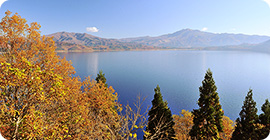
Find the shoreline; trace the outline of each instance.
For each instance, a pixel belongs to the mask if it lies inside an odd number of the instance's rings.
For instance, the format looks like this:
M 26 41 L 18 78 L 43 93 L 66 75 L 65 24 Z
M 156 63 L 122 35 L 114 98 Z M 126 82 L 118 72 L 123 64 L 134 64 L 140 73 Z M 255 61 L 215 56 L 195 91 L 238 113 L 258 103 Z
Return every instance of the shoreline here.
M 72 53 L 76 52 L 81 53 L 85 53 L 100 52 L 117 52 L 132 51 L 161 51 L 165 50 L 163 51 L 170 50 L 204 50 L 200 48 L 196 49 L 198 48 L 170 48 L 162 49 L 158 48 L 156 49 L 137 49 L 121 50 L 73 50 L 69 51 L 61 50 L 57 50 L 54 52 L 61 53 Z
M 121 50 L 73 50 L 69 51 L 57 50 L 54 52 L 59 53 L 86 53 L 103 52 L 117 52 L 134 51 L 169 51 L 167 50 L 176 51 L 207 51 L 233 51 L 250 52 L 259 53 L 270 54 L 270 52 L 266 51 L 259 51 L 251 49 L 227 49 L 211 48 L 206 48 L 200 47 L 202 48 L 169 48 L 161 49 L 163 48 L 149 49 L 137 49 Z

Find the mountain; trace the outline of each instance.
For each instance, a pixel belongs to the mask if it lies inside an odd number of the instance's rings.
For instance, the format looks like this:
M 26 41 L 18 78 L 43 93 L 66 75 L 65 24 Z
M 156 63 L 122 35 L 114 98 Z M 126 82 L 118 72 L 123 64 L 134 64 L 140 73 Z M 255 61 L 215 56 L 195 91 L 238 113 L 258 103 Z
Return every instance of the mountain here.
M 270 53 L 270 40 L 267 40 L 267 41 L 257 44 L 247 44 L 235 45 L 221 46 L 209 47 L 199 48 L 202 50 L 223 50 L 236 51 L 234 50 L 241 51 L 253 51 L 257 52 Z
M 249 35 L 239 34 L 230 34 L 226 33 L 218 34 L 206 32 L 199 31 L 199 30 L 184 29 L 177 32 L 170 34 L 163 35 L 155 37 L 150 37 L 148 36 L 144 37 L 132 38 L 128 38 L 120 39 L 120 41 L 125 42 L 131 42 L 152 46 L 157 46 L 168 47 L 181 48 L 202 47 L 217 46 L 238 45 L 246 43 L 249 44 L 254 44 L 261 43 L 270 39 L 270 37 L 268 36 Z
M 200 31 L 198 30 L 184 29 L 177 32 L 171 34 L 167 34 L 155 37 L 151 37 L 149 36 L 133 38 L 115 39 L 109 39 L 97 37 L 89 34 L 83 33 L 79 33 L 59 32 L 52 34 L 46 36 L 54 36 L 54 40 L 56 43 L 57 51 L 110 51 L 133 50 L 143 50 L 156 49 L 177 48 L 181 49 L 182 48 L 202 49 L 211 50 L 241 50 L 266 51 L 270 50 L 268 47 L 270 44 L 270 37 L 268 36 L 251 35 L 237 34 L 232 34 L 224 33 L 218 34 Z
M 108 51 L 125 50 L 152 49 L 154 48 L 152 47 L 141 44 L 125 42 L 120 42 L 119 40 L 115 39 L 107 39 L 94 36 L 89 34 L 83 33 L 76 33 L 60 32 L 59 32 L 52 34 L 46 36 L 50 37 L 54 36 L 53 40 L 55 41 L 57 47 L 56 51 Z
M 254 51 L 256 51 L 270 53 L 270 40 L 266 41 L 265 42 L 250 46 L 250 49 Z

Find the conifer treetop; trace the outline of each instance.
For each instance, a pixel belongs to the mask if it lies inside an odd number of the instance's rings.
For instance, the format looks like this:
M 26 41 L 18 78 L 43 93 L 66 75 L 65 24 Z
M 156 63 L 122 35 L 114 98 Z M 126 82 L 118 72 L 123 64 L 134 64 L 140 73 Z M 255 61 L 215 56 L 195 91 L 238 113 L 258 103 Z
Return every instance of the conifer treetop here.
M 219 101 L 219 97 L 217 92 L 217 88 L 215 84 L 215 82 L 212 75 L 213 75 L 210 69 L 209 68 L 206 72 L 204 79 L 202 82 L 202 86 L 199 87 L 200 94 L 200 98 L 198 99 L 198 103 L 199 109 L 196 109 L 191 112 L 194 116 L 193 122 L 194 124 L 189 134 L 194 139 L 220 139 L 219 132 L 223 132 L 223 128 L 222 119 L 224 114 L 220 104 Z

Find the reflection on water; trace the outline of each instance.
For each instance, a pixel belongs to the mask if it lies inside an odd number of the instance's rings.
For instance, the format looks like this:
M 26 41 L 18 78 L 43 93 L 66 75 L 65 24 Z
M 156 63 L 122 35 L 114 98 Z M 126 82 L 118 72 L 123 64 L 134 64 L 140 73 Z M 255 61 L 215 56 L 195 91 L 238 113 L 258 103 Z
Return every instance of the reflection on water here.
M 87 73 L 92 73 L 93 75 L 97 75 L 98 71 L 99 71 L 98 68 L 98 54 L 100 53 L 93 53 L 92 55 L 88 55 L 89 57 L 87 59 L 87 65 L 88 63 L 87 67 L 87 71 L 86 69 Z M 92 65 L 89 65 L 90 64 Z
M 89 53 L 57 53 L 62 57 L 66 57 L 67 60 L 71 60 L 72 62 L 73 67 L 74 67 L 76 72 L 75 76 L 82 75 L 84 75 L 80 78 L 83 78 L 87 76 L 91 76 L 92 78 L 96 76 L 97 75 L 99 71 L 98 66 L 99 57 L 99 53 L 90 53 L 90 56 Z

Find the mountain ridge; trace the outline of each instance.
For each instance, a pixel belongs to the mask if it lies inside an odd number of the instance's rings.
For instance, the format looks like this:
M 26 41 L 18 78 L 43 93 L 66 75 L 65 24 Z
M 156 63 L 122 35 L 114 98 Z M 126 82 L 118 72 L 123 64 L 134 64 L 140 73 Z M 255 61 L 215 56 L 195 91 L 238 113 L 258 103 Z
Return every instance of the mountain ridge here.
M 52 33 L 54 34 L 45 35 L 49 37 L 54 37 L 53 39 L 55 42 L 57 47 L 56 51 L 110 51 L 129 50 L 136 50 L 143 49 L 141 50 L 153 49 L 153 47 L 140 44 L 133 43 L 129 43 L 121 42 L 116 39 L 109 39 L 97 37 L 86 33 L 62 32 Z
M 138 38 L 126 38 L 120 39 L 120 41 L 125 42 L 134 42 L 146 45 L 156 46 L 171 47 L 177 48 L 182 47 L 202 47 L 219 46 L 234 45 L 238 45 L 246 43 L 251 44 L 256 44 L 261 43 L 270 39 L 270 36 L 252 35 L 239 34 L 223 33 L 216 33 L 204 32 L 199 30 L 185 29 L 184 29 L 173 33 L 162 35 L 154 37 L 149 37 L 145 38 L 139 37 L 140 39 L 139 41 Z
M 179 31 L 154 37 L 146 36 L 133 38 L 111 39 L 103 38 L 95 36 L 85 33 L 63 32 L 57 32 L 46 36 L 50 37 L 54 36 L 54 40 L 56 43 L 57 51 L 109 51 L 132 50 L 141 50 L 164 49 L 195 49 L 207 47 L 211 48 L 214 47 L 227 48 L 223 46 L 240 46 L 244 44 L 249 44 L 247 45 L 243 45 L 249 47 L 255 44 L 259 44 L 270 40 L 270 36 L 250 35 L 241 34 L 219 33 L 215 33 L 205 32 L 198 30 L 184 29 Z

